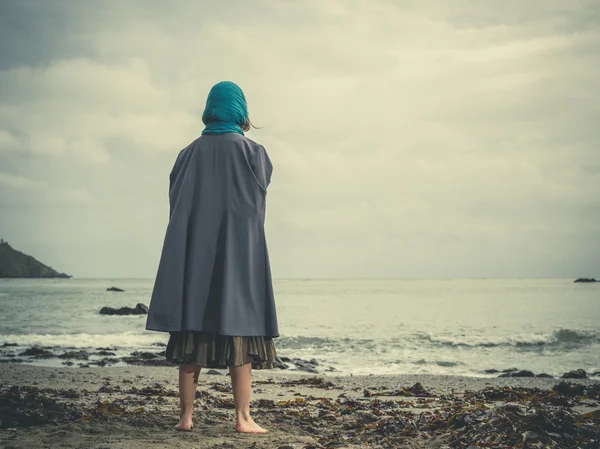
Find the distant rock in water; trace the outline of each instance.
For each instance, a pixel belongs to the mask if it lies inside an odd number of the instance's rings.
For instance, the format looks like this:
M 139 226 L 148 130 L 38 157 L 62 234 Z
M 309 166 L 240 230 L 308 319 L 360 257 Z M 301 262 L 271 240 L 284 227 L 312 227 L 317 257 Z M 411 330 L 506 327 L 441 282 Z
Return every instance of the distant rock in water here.
M 127 307 L 116 308 L 110 307 L 104 307 L 100 310 L 99 314 L 110 315 L 140 315 L 148 313 L 148 307 L 142 303 L 138 303 L 135 308 Z
M 71 276 L 56 271 L 52 268 L 40 262 L 31 256 L 18 251 L 13 248 L 5 241 L 0 238 L 0 278 L 70 278 Z
M 124 292 L 124 290 L 120 288 L 112 286 L 112 287 L 106 289 L 106 291 L 120 292 Z
M 526 370 L 520 370 L 514 371 L 510 370 L 512 371 L 502 373 L 497 377 L 535 377 L 535 375 L 532 371 Z
M 574 281 L 576 283 L 593 283 L 600 282 L 594 278 L 579 278 Z

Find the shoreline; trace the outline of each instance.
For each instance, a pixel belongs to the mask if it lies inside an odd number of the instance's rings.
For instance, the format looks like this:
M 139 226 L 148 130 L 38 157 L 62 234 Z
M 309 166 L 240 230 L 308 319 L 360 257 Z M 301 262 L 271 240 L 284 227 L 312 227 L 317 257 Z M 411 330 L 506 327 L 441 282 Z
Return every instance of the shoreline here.
M 252 408 L 255 419 L 271 431 L 266 435 L 237 434 L 233 428 L 233 407 L 229 377 L 221 370 L 201 370 L 194 415 L 195 429 L 190 433 L 172 431 L 178 412 L 177 367 L 132 366 L 87 368 L 46 367 L 18 364 L 1 364 L 0 369 L 0 403 L 12 403 L 12 418 L 7 416 L 6 405 L 0 405 L 3 421 L 0 432 L 0 446 L 17 449 L 32 447 L 144 448 L 179 448 L 188 447 L 212 449 L 254 448 L 262 449 L 334 447 L 351 448 L 368 447 L 427 448 L 445 448 L 451 438 L 472 438 L 479 432 L 481 438 L 502 438 L 502 432 L 512 432 L 505 424 L 509 416 L 518 432 L 513 437 L 518 438 L 536 414 L 546 414 L 554 422 L 564 421 L 569 428 L 562 433 L 600 430 L 600 379 L 518 378 L 484 378 L 435 374 L 371 375 L 310 374 L 285 370 L 253 370 Z M 7 426 L 7 419 L 30 420 L 31 426 Z M 552 438 L 550 429 L 533 432 L 541 438 Z M 460 418 L 472 420 L 457 426 L 451 423 Z M 585 418 L 584 426 L 577 427 L 574 423 Z M 591 412 L 598 414 L 588 420 L 585 416 Z

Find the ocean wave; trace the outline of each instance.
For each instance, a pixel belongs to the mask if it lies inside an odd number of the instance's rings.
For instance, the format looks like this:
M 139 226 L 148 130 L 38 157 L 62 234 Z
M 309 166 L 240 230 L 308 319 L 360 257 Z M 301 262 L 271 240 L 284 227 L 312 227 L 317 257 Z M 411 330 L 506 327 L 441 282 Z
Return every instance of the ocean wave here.
M 427 334 L 418 334 L 417 338 L 425 340 L 433 344 L 456 347 L 490 347 L 509 346 L 521 348 L 538 348 L 542 347 L 571 348 L 575 346 L 582 346 L 591 344 L 600 343 L 600 335 L 596 332 L 584 330 L 559 329 L 549 333 L 532 333 L 501 336 L 468 335 L 452 336 L 443 336 Z
M 9 334 L 0 336 L 0 346 L 4 343 L 15 343 L 20 346 L 31 346 L 35 345 L 51 347 L 87 348 L 98 347 L 122 347 L 133 348 L 150 346 L 156 343 L 166 343 L 168 336 L 164 337 L 148 332 L 143 333 L 131 331 L 126 332 L 109 334 L 89 334 L 85 333 L 67 334 Z

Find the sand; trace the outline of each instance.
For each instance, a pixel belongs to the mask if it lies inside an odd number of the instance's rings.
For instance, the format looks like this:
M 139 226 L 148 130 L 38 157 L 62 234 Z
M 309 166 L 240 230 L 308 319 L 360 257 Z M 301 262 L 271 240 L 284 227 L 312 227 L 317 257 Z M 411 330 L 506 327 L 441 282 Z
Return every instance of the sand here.
M 202 373 L 199 378 L 193 432 L 177 432 L 173 430 L 178 414 L 177 367 L 153 367 L 55 368 L 3 363 L 0 367 L 0 389 L 5 392 L 18 387 L 23 397 L 30 389 L 74 408 L 83 417 L 74 422 L 59 419 L 55 422 L 27 427 L 18 426 L 0 429 L 0 448 L 128 448 L 132 449 L 145 448 L 247 448 L 264 449 L 325 447 L 358 448 L 370 447 L 447 448 L 448 431 L 426 434 L 420 432 L 400 438 L 392 427 L 407 416 L 432 415 L 455 406 L 467 392 L 480 391 L 491 388 L 536 388 L 549 391 L 561 380 L 541 378 L 485 378 L 427 375 L 362 376 L 311 375 L 281 370 L 255 370 L 253 374 L 253 416 L 258 423 L 271 431 L 265 435 L 238 434 L 234 429 L 234 412 L 231 401 L 229 377 L 221 370 L 219 375 Z M 600 409 L 600 398 L 588 398 L 568 407 L 569 413 L 580 415 Z M 431 397 L 387 396 L 390 391 L 411 387 L 418 381 Z M 599 380 L 583 379 L 569 382 L 589 386 L 599 385 Z M 481 409 L 497 407 L 498 401 L 489 400 L 476 406 Z M 355 413 L 352 404 L 359 404 Z M 301 383 L 315 382 L 314 386 Z

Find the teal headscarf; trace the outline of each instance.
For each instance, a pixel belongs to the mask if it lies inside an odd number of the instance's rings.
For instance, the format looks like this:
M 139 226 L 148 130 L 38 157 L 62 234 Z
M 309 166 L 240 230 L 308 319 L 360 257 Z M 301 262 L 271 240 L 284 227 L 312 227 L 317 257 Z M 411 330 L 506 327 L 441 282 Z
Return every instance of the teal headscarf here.
M 223 81 L 213 86 L 209 93 L 207 100 L 205 109 L 202 116 L 202 120 L 206 126 L 202 133 L 204 135 L 216 135 L 234 132 L 244 135 L 241 126 L 246 123 L 248 116 L 246 100 L 243 92 L 237 84 L 229 81 Z

